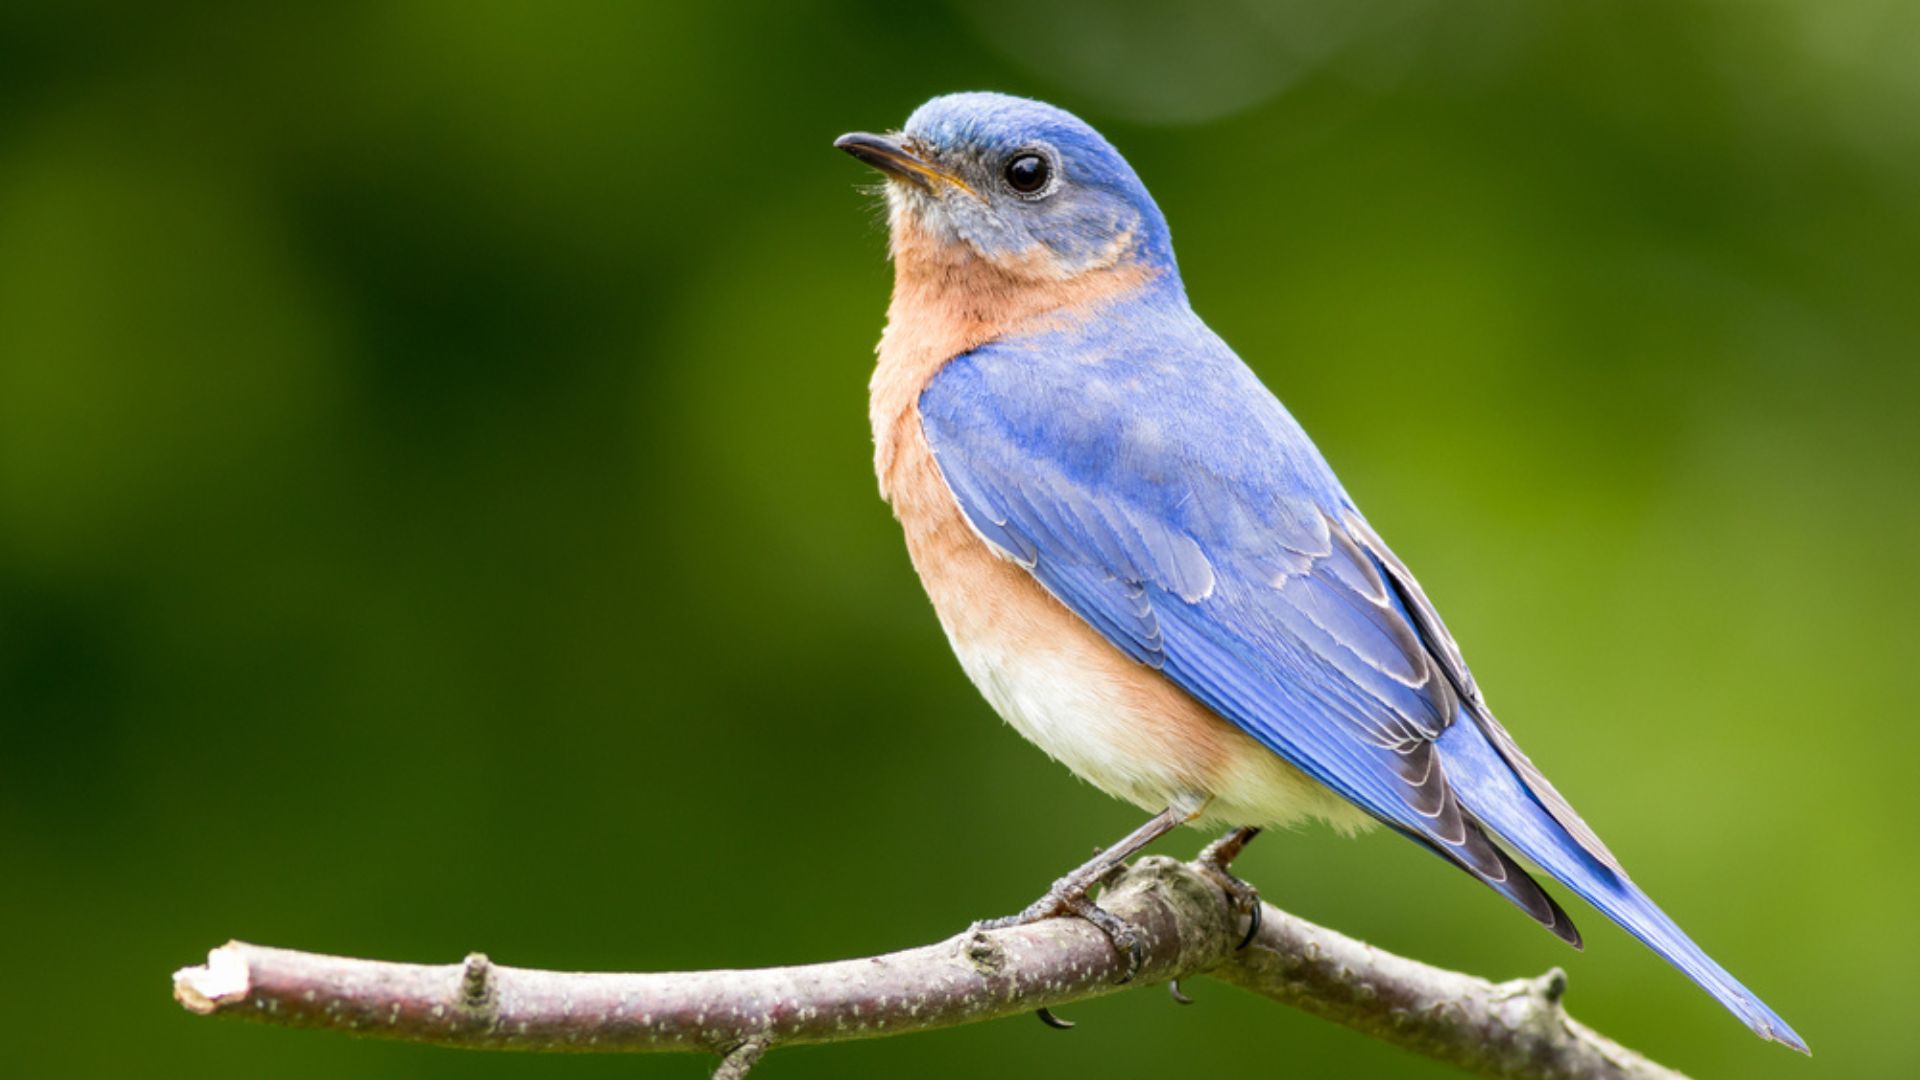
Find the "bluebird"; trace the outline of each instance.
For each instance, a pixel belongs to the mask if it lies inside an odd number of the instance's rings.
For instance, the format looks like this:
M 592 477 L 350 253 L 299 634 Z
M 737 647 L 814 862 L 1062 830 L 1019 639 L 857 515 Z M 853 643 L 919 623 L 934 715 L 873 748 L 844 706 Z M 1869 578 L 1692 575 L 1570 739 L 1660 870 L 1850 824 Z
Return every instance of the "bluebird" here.
M 1189 306 L 1164 218 L 1133 169 L 1101 135 L 1071 114 L 1034 100 L 970 92 L 927 101 L 896 135 L 846 134 L 834 145 L 884 173 L 895 284 L 869 391 L 879 489 L 901 524 L 912 561 L 964 671 L 1008 724 L 1088 782 L 1153 814 L 1145 824 L 1066 877 L 1008 924 L 1076 913 L 1095 922 L 1138 965 L 1138 933 L 1088 899 L 1089 889 L 1124 860 L 1179 825 L 1231 827 L 1202 857 L 1251 920 L 1259 905 L 1227 865 L 1259 829 L 1318 818 L 1345 832 L 1381 823 L 1462 869 L 1576 948 L 1582 941 L 1567 913 L 1514 858 L 1517 852 L 1675 965 L 1761 1036 L 1806 1051 L 1795 1031 L 1697 946 L 1630 879 L 1620 862 L 1496 721 L 1443 621 L 1412 574 L 1374 531 L 1294 417 Z

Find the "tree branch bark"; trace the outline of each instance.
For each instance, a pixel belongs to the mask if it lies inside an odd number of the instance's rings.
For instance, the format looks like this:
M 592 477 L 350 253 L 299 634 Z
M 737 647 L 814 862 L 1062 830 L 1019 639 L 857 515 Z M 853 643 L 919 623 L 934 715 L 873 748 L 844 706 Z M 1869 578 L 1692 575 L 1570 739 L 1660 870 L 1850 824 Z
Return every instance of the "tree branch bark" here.
M 334 957 L 234 942 L 211 951 L 207 964 L 175 972 L 174 997 L 191 1012 L 465 1048 L 557 1052 L 707 1052 L 723 1055 L 716 1077 L 739 1078 L 771 1047 L 871 1038 L 977 1022 L 1074 1002 L 1172 978 L 1208 974 L 1403 1048 L 1490 1078 L 1673 1078 L 1679 1076 L 1573 1020 L 1560 1004 L 1566 981 L 1562 972 L 1497 984 L 1390 954 L 1275 909 L 1264 906 L 1262 928 L 1248 949 L 1235 951 L 1240 935 L 1225 895 L 1204 871 L 1170 858 L 1147 856 L 1104 892 L 1101 904 L 1143 930 L 1146 960 L 1133 984 L 1116 985 L 1124 966 L 1103 935 L 1081 919 L 1061 918 L 1004 930 L 967 932 L 941 943 L 865 959 L 756 970 L 636 974 L 564 973 L 503 967 L 476 952 L 459 965 L 418 965 Z

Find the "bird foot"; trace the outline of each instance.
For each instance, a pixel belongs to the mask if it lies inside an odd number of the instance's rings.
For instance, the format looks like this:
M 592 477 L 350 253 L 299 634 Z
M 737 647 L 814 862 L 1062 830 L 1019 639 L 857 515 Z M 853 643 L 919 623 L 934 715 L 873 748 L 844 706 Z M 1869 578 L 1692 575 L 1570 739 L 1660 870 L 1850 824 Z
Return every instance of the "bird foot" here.
M 1015 915 L 980 921 L 974 924 L 974 929 L 993 930 L 1026 925 L 1063 915 L 1077 916 L 1091 923 L 1104 934 L 1125 962 L 1124 972 L 1118 982 L 1124 984 L 1132 981 L 1142 967 L 1145 957 L 1145 939 L 1138 927 L 1096 904 L 1087 894 L 1094 885 L 1109 881 L 1118 867 L 1104 867 L 1098 875 L 1075 873 L 1059 879 L 1042 897 Z
M 1228 867 L 1260 830 L 1248 827 L 1234 830 L 1207 845 L 1196 858 L 1195 865 L 1218 885 L 1228 897 L 1232 910 L 1247 913 L 1248 927 L 1235 951 L 1245 949 L 1257 934 L 1262 924 L 1262 905 L 1258 891 L 1254 886 L 1231 873 Z
M 1192 819 L 1205 804 L 1205 800 L 1182 798 L 1076 869 L 1055 882 L 1046 894 L 1017 915 L 974 923 L 974 930 L 990 930 L 1025 925 L 1066 914 L 1077 915 L 1100 929 L 1123 959 L 1124 967 L 1119 983 L 1131 982 L 1145 964 L 1145 936 L 1139 928 L 1097 905 L 1088 894 L 1095 886 L 1110 886 L 1126 871 L 1125 860 L 1182 823 Z M 1041 1019 L 1053 1026 L 1060 1026 L 1051 1015 L 1043 1013 Z

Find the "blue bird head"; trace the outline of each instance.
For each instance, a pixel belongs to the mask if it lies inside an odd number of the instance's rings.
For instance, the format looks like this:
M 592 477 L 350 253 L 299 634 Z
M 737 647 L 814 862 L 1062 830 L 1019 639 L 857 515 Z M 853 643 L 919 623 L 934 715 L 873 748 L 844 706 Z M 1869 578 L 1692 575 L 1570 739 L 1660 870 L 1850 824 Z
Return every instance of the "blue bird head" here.
M 914 112 L 902 131 L 888 136 L 859 133 L 842 136 L 834 145 L 888 174 L 887 191 L 898 249 L 903 227 L 937 244 L 958 245 L 1018 276 L 1058 280 L 1132 263 L 1177 277 L 1168 229 L 1161 213 L 1135 172 L 1109 142 L 1079 118 L 1046 103 L 1001 94 L 978 92 L 935 97 Z

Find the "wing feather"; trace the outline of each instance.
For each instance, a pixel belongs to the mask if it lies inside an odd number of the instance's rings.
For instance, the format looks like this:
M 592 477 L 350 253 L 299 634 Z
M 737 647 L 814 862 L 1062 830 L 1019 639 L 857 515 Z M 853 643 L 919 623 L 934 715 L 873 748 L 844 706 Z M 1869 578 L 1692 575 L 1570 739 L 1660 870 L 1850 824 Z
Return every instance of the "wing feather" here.
M 997 386 L 1008 367 L 973 354 L 952 361 L 921 395 L 922 425 L 942 476 L 969 522 L 989 544 L 1033 574 L 1049 591 L 1130 657 L 1157 670 L 1311 776 L 1496 889 L 1556 933 L 1577 943 L 1570 919 L 1489 837 L 1456 796 L 1434 741 L 1463 713 L 1490 724 L 1457 649 L 1410 576 L 1333 487 L 1289 493 L 1286 485 L 1246 485 L 1201 442 L 1166 439 L 1168 422 L 1156 423 L 1154 444 L 1084 453 L 1071 420 L 1126 428 L 1124 416 L 1088 417 L 1085 403 L 1051 414 L 1031 408 L 1032 378 Z

